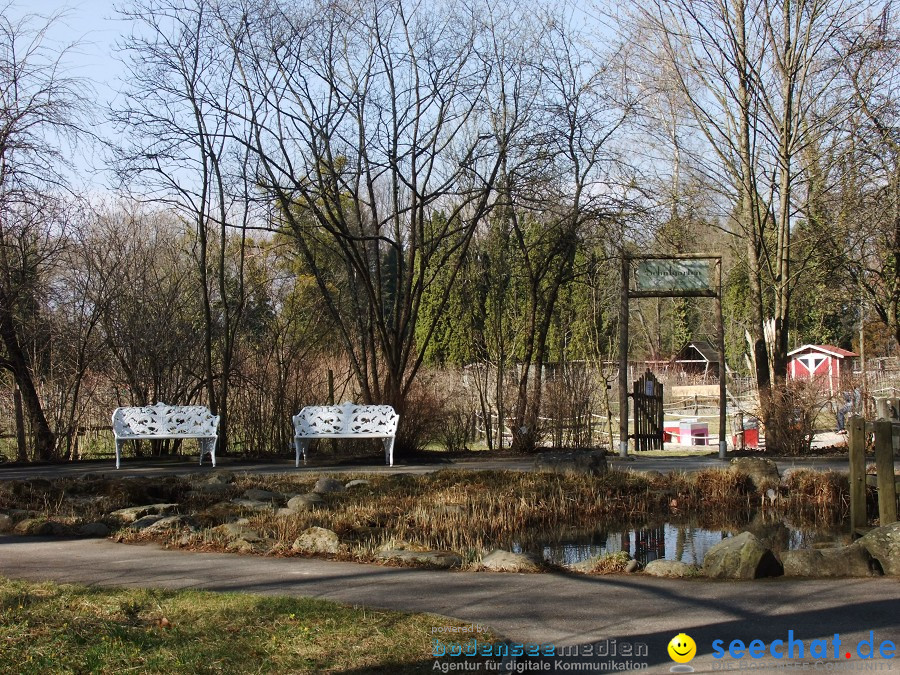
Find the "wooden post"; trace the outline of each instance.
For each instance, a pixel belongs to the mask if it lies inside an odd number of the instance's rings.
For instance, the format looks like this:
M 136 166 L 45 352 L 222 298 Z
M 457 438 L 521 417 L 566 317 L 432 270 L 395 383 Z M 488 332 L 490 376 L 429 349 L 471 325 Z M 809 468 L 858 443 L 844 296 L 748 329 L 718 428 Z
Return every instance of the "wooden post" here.
M 627 254 L 623 250 L 621 268 L 622 290 L 621 294 L 619 318 L 619 413 L 620 417 L 619 430 L 619 455 L 626 458 L 628 452 L 629 413 L 628 390 L 628 375 L 629 303 L 629 282 L 630 260 Z
M 720 257 L 717 263 L 718 279 L 718 289 L 716 300 L 718 332 L 719 384 L 719 446 L 718 459 L 726 460 L 727 450 L 727 417 L 726 413 L 727 403 L 727 397 L 726 376 L 727 372 L 725 356 L 725 341 L 722 302 L 722 260 Z
M 897 521 L 896 494 L 892 437 L 893 426 L 890 420 L 881 419 L 875 422 L 875 453 L 877 476 L 879 512 L 879 525 L 883 526 Z
M 663 383 L 658 383 L 658 406 L 656 420 L 658 427 L 659 434 L 657 442 L 658 449 L 662 450 L 664 446 L 664 387 Z
M 865 422 L 864 417 L 854 416 L 849 419 L 848 429 L 849 433 L 849 467 L 851 536 L 855 536 L 859 528 L 864 528 L 867 523 L 866 505 L 865 460 L 866 439 Z
M 20 391 L 17 385 L 14 385 L 13 395 L 17 445 L 17 461 L 24 463 L 28 461 L 25 426 L 22 401 Z
M 858 414 L 865 416 L 866 412 L 867 390 L 867 371 L 865 343 L 865 295 L 863 292 L 860 304 L 860 321 L 859 344 L 859 350 L 861 377 L 861 404 Z M 842 391 L 843 389 L 843 383 L 838 383 Z

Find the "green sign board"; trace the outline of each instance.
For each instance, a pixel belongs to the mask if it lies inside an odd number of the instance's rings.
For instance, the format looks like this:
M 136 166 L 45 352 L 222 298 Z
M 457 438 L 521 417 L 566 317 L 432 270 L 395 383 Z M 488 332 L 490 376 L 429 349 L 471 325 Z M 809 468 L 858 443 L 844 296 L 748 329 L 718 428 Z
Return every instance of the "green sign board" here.
M 642 292 L 663 292 L 668 293 L 702 291 L 712 291 L 710 276 L 711 259 L 647 259 L 637 261 L 635 267 L 635 291 Z

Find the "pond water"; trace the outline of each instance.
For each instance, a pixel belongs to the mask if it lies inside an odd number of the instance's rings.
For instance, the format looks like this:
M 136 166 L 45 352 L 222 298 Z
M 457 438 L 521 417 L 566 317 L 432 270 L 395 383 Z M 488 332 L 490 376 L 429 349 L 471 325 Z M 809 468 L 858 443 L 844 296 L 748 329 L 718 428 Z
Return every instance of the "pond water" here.
M 657 526 L 631 527 L 621 526 L 562 538 L 557 541 L 512 546 L 516 552 L 526 551 L 542 556 L 547 562 L 559 565 L 570 565 L 603 554 L 626 551 L 643 565 L 657 559 L 663 559 L 701 565 L 706 552 L 724 539 L 746 529 L 754 532 L 766 546 L 776 552 L 827 545 L 843 545 L 851 542 L 845 528 L 820 529 L 796 528 L 781 522 L 770 522 L 758 527 L 751 526 L 732 530 L 711 530 L 689 525 L 666 523 Z

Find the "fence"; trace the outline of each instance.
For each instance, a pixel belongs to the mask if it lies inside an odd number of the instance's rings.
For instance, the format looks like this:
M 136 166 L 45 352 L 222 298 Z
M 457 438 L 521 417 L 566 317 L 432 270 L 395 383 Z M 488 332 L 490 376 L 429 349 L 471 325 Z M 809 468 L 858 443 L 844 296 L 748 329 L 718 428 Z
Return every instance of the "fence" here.
M 897 502 L 896 481 L 894 469 L 894 424 L 889 420 L 881 419 L 873 423 L 867 423 L 863 417 L 855 416 L 849 419 L 849 453 L 851 517 L 851 534 L 856 535 L 864 533 L 867 528 L 868 520 L 866 497 L 866 449 L 870 438 L 874 447 L 878 494 L 879 524 L 883 526 L 897 521 Z

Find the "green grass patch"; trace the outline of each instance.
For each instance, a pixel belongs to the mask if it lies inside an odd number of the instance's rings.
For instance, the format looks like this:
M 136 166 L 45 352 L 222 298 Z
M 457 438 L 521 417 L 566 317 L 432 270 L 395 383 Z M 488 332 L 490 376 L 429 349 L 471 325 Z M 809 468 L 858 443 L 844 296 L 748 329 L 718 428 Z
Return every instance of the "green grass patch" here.
M 354 608 L 322 600 L 194 591 L 122 590 L 16 581 L 0 578 L 0 671 L 24 675 L 31 673 L 305 673 L 368 672 L 415 673 L 432 671 L 431 627 L 466 624 L 436 616 Z

